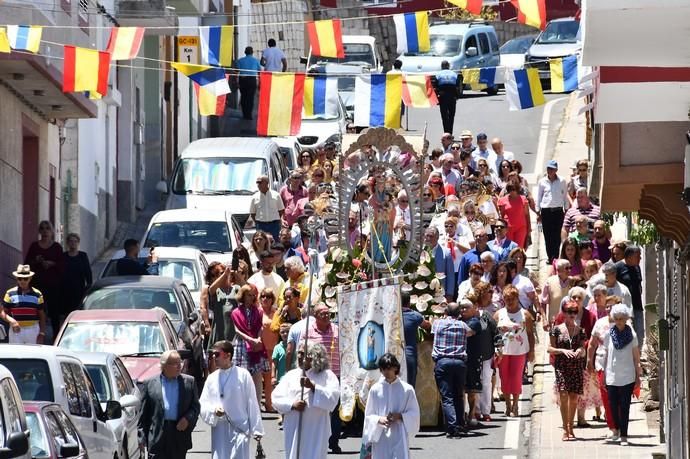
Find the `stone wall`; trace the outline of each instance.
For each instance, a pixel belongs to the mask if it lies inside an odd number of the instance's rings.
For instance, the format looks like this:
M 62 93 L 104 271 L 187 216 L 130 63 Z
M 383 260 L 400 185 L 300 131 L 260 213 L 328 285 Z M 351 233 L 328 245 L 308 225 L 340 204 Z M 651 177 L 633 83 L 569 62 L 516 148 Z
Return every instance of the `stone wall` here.
M 308 4 L 302 0 L 285 0 L 279 1 L 256 3 L 251 3 L 251 11 L 253 23 L 258 25 L 249 28 L 249 41 L 255 52 L 257 59 L 261 58 L 261 51 L 267 47 L 268 38 L 274 38 L 279 48 L 285 53 L 288 63 L 288 71 L 298 71 L 304 69 L 304 65 L 299 62 L 300 56 L 306 56 L 308 52 L 308 43 L 306 37 L 306 26 L 301 22 L 307 20 Z

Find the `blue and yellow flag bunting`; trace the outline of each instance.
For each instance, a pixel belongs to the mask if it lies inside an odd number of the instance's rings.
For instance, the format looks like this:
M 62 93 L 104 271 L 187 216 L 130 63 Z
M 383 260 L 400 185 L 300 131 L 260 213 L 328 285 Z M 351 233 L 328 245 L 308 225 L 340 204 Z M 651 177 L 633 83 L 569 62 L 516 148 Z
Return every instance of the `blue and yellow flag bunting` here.
M 383 126 L 391 128 L 400 128 L 403 74 L 399 73 L 389 73 L 387 74 L 367 74 L 358 76 L 355 82 L 355 102 L 354 125 L 359 126 Z
M 577 56 L 573 55 L 564 58 L 550 59 L 549 62 L 551 86 L 551 92 L 556 93 L 571 92 L 578 88 L 578 73 Z
M 394 23 L 396 28 L 397 48 L 397 53 L 413 53 L 428 52 L 430 49 L 430 41 L 428 15 L 426 11 L 419 11 L 419 12 L 399 14 L 393 15 Z
M 28 51 L 36 54 L 39 50 L 42 33 L 42 26 L 14 25 L 7 25 L 7 34 L 11 48 L 15 50 L 19 50 Z
M 535 67 L 529 69 L 507 70 L 505 85 L 506 97 L 509 103 L 509 108 L 511 111 L 531 108 L 545 103 L 545 101 L 538 71 Z
M 306 76 L 304 84 L 304 90 L 303 113 L 304 117 L 324 116 L 329 117 L 338 115 L 338 77 L 329 77 L 325 75 L 317 75 L 315 76 Z
M 230 93 L 229 85 L 226 78 L 225 71 L 221 68 L 199 65 L 179 63 L 171 63 L 171 66 L 195 82 L 215 96 L 218 96 Z
M 502 77 L 503 73 L 497 71 L 498 67 L 483 67 L 485 68 L 467 69 L 462 69 L 463 84 L 470 86 L 472 90 L 479 90 L 484 89 L 487 87 L 493 87 L 504 82 Z
M 234 26 L 203 26 L 199 27 L 201 50 L 201 62 L 208 65 L 226 67 L 232 67 L 233 53 Z

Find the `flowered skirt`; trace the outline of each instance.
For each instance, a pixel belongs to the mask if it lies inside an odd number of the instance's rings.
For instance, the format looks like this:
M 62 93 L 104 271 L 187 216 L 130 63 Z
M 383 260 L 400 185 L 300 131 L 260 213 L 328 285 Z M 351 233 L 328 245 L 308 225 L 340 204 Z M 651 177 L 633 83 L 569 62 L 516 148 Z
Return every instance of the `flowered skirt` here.
M 585 369 L 583 377 L 583 394 L 578 399 L 578 408 L 585 409 L 599 407 L 603 405 L 596 372 L 590 372 Z
M 249 359 L 246 342 L 237 335 L 233 341 L 234 350 L 233 357 L 233 364 L 239 367 L 241 367 L 249 371 L 252 375 L 270 371 L 270 369 L 266 357 L 262 356 L 254 364 L 250 364 Z

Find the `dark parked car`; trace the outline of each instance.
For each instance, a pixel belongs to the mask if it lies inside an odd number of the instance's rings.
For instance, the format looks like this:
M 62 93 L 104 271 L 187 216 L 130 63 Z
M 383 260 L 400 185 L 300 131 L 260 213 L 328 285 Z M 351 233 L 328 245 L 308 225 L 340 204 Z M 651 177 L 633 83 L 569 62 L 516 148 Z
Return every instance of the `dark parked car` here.
M 168 314 L 178 336 L 189 350 L 193 350 L 195 360 L 202 360 L 203 339 L 200 332 L 201 319 L 195 308 L 194 301 L 186 285 L 177 279 L 160 276 L 120 276 L 99 279 L 87 292 L 82 304 L 82 310 L 143 309 L 161 308 Z

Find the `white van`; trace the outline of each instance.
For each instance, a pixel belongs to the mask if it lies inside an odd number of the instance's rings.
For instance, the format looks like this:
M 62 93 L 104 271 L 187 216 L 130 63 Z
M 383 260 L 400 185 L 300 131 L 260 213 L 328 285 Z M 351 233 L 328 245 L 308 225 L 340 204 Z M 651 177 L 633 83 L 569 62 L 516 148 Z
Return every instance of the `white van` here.
M 278 191 L 288 178 L 288 169 L 276 143 L 266 138 L 232 137 L 230 138 L 208 138 L 195 141 L 187 146 L 175 164 L 172 175 L 168 182 L 163 181 L 158 184 L 157 189 L 168 194 L 165 209 L 180 209 L 187 208 L 232 210 L 238 224 L 243 228 L 249 216 L 251 197 L 257 190 L 256 179 L 262 175 L 268 176 L 272 189 Z
M 120 450 L 120 445 L 107 423 L 108 419 L 116 419 L 122 416 L 122 408 L 136 405 L 138 401 L 133 397 L 122 399 L 122 403 L 112 400 L 107 402 L 105 413 L 102 409 L 92 382 L 86 369 L 76 353 L 59 347 L 43 345 L 23 345 L 3 344 L 0 348 L 0 363 L 10 371 L 15 380 L 22 400 L 29 401 L 48 401 L 58 403 L 69 416 L 84 440 L 90 459 L 114 459 Z
M 312 50 L 310 46 L 308 58 L 303 56 L 300 60 L 301 64 L 306 64 L 306 70 L 308 71 L 331 64 L 338 64 L 362 68 L 371 73 L 380 73 L 383 68 L 376 47 L 375 37 L 364 35 L 343 35 L 342 38 L 345 58 L 335 58 L 318 56 L 312 55 Z M 356 71 L 352 73 L 360 73 Z
M 31 453 L 29 450 L 29 431 L 22 401 L 17 387 L 12 374 L 8 369 L 0 364 L 0 421 L 0 458 L 8 458 L 31 459 Z

